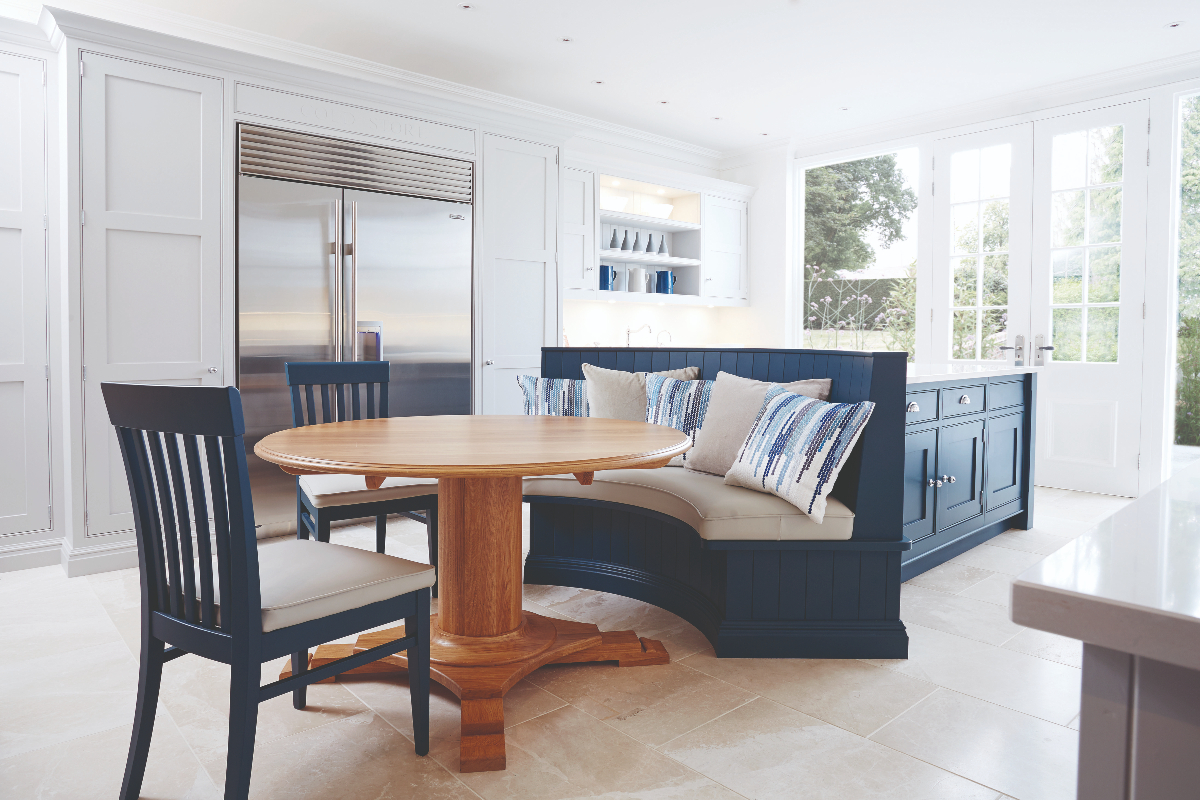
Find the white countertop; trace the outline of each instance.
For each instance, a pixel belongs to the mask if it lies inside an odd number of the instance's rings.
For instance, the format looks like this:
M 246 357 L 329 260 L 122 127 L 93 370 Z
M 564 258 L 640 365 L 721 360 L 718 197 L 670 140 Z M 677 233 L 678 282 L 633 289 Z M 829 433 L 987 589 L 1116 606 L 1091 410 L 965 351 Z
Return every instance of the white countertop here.
M 1200 467 L 1193 465 L 1126 507 L 1022 574 L 1013 585 L 1012 620 L 1018 624 L 1193 669 L 1200 669 Z
M 1007 364 L 988 365 L 968 363 L 911 364 L 907 368 L 907 384 L 927 383 L 954 380 L 962 378 L 983 378 L 1012 375 L 1018 375 L 1040 371 L 1042 367 L 1023 366 L 1018 367 Z

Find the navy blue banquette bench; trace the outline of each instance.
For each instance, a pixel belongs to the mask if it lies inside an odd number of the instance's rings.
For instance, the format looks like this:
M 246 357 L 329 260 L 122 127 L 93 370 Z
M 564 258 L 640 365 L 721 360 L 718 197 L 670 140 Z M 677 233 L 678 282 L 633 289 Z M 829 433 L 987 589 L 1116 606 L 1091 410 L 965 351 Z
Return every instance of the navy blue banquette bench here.
M 582 379 L 582 363 L 624 371 L 660 371 L 697 365 L 701 379 L 714 380 L 719 370 L 757 380 L 785 383 L 808 378 L 831 378 L 831 402 L 874 401 L 875 410 L 831 492 L 854 514 L 852 537 L 843 541 L 720 541 L 706 540 L 681 519 L 638 506 L 574 497 L 526 496 L 531 512 L 531 546 L 525 565 L 525 582 L 593 589 L 642 600 L 675 613 L 702 630 L 720 657 L 907 658 L 908 636 L 900 618 L 901 553 L 910 546 L 902 531 L 906 358 L 904 353 L 802 350 L 725 349 L 542 348 L 542 377 Z

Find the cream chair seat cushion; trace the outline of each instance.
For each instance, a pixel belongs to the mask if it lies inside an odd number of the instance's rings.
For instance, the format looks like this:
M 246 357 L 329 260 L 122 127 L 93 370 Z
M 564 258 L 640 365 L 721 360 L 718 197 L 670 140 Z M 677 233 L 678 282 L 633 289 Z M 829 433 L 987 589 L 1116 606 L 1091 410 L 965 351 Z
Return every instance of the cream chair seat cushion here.
M 370 551 L 312 540 L 282 539 L 261 544 L 258 549 L 263 633 L 321 618 L 405 594 L 435 584 L 435 570 L 432 566 Z
M 363 476 L 336 474 L 299 476 L 300 486 L 316 508 L 329 507 L 400 499 L 437 494 L 437 478 L 387 478 L 378 490 L 367 489 Z
M 706 540 L 850 540 L 853 530 L 854 514 L 836 498 L 829 497 L 824 523 L 818 524 L 796 507 L 776 496 L 724 484 L 724 478 L 677 467 L 596 471 L 592 485 L 583 487 L 571 474 L 525 478 L 523 493 L 527 496 L 571 497 L 621 503 L 651 510 L 676 518 L 692 527 Z

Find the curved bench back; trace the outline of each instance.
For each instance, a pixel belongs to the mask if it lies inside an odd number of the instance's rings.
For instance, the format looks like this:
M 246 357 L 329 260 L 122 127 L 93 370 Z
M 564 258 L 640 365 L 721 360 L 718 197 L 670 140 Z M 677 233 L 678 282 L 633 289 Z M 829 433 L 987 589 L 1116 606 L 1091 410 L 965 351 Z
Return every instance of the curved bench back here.
M 907 359 L 904 352 L 868 352 L 796 349 L 728 348 L 699 349 L 677 348 L 546 348 L 542 348 L 541 376 L 548 378 L 583 379 L 582 364 L 586 363 L 607 369 L 631 372 L 656 372 L 697 365 L 702 380 L 712 380 L 722 371 L 750 379 L 783 383 L 812 378 L 832 378 L 831 402 L 855 402 L 870 400 L 877 405 L 831 493 L 855 513 L 853 541 L 899 541 L 902 537 L 904 445 L 904 411 Z

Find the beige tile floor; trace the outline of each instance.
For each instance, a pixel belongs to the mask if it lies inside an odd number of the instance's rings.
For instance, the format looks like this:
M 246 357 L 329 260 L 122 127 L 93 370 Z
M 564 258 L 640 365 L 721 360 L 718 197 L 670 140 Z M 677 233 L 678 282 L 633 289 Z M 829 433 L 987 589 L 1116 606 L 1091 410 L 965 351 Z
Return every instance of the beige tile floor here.
M 262 704 L 251 796 L 258 798 L 460 798 L 554 800 L 561 798 L 731 799 L 736 798 L 902 798 L 906 800 L 1066 800 L 1074 797 L 1081 652 L 1079 643 L 1018 626 L 1008 620 L 1009 587 L 1014 576 L 1129 501 L 1050 489 L 1036 490 L 1037 528 L 1006 533 L 903 586 L 901 609 L 912 639 L 908 661 L 716 659 L 700 632 L 668 612 L 625 598 L 572 588 L 525 586 L 527 608 L 663 640 L 673 659 L 667 666 L 620 669 L 605 664 L 543 668 L 518 685 L 505 700 L 509 768 L 502 773 L 457 774 L 458 712 L 454 697 L 436 685 L 432 706 L 430 758 L 413 755 L 407 686 L 397 679 L 355 680 L 310 688 L 308 711 L 294 711 L 287 696 Z M 123 770 L 134 705 L 138 624 L 137 573 L 130 570 L 68 580 L 56 566 L 0 575 L 0 798 L 115 798 Z M 143 797 L 198 800 L 221 797 L 225 755 L 227 668 L 189 656 L 167 665 Z M 388 552 L 424 561 L 424 528 L 406 519 L 390 524 Z M 335 531 L 334 541 L 372 549 L 374 530 L 358 527 Z M 264 666 L 264 680 L 271 680 L 279 664 Z

